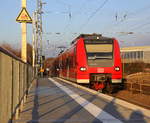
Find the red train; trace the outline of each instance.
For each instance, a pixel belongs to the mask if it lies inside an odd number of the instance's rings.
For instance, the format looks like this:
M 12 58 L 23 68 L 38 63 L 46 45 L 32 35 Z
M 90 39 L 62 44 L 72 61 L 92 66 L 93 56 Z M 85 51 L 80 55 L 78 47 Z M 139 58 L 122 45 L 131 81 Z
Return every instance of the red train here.
M 54 63 L 55 74 L 62 78 L 76 82 L 76 83 L 89 85 L 90 88 L 94 88 L 96 90 L 105 90 L 111 93 L 115 87 L 121 84 L 122 84 L 122 69 L 119 44 L 117 40 L 113 38 L 104 37 L 100 34 L 82 34 L 74 40 L 71 44 L 71 47 L 65 51 L 60 54 L 59 55 L 55 60 Z

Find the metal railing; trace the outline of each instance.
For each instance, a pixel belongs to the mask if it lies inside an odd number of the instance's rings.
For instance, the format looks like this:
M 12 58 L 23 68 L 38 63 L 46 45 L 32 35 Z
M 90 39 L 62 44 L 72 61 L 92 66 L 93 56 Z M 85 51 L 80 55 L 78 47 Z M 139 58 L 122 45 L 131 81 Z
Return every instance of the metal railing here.
M 139 83 L 133 82 L 135 83 L 127 82 L 125 84 L 125 88 L 133 93 L 136 92 L 140 92 L 138 93 L 143 94 L 150 95 L 150 84 Z
M 28 89 L 30 85 L 34 78 L 34 73 L 32 66 L 21 61 L 22 60 L 12 54 L 8 51 L 3 49 L 0 47 L 0 123 L 5 123 L 12 122 L 10 121 L 14 118 L 17 118 L 19 113 L 26 98 L 27 92 L 28 94 Z

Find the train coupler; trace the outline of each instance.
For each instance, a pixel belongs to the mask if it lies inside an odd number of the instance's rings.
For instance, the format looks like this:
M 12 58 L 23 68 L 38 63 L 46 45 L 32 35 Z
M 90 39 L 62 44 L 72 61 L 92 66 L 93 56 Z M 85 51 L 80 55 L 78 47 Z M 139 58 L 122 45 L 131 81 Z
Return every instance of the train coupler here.
M 104 88 L 105 87 L 103 82 L 96 82 L 93 84 L 93 88 L 97 91 L 100 91 L 101 89 L 101 92 Z

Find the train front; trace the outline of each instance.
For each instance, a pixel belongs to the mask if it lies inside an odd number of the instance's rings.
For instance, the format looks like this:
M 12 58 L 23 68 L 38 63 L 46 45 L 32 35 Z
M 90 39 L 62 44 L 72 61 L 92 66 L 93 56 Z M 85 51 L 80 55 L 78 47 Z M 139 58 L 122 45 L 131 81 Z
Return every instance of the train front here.
M 100 35 L 90 35 L 82 37 L 78 46 L 78 47 L 80 51 L 83 50 L 81 56 L 81 52 L 78 52 L 78 61 L 80 60 L 78 72 L 79 73 L 78 76 L 80 79 L 80 80 L 85 81 L 90 84 L 90 87 L 95 89 L 96 90 L 106 90 L 110 92 L 112 92 L 115 85 L 115 87 L 122 83 L 122 68 L 120 54 L 120 49 L 117 40 L 110 38 L 103 37 Z

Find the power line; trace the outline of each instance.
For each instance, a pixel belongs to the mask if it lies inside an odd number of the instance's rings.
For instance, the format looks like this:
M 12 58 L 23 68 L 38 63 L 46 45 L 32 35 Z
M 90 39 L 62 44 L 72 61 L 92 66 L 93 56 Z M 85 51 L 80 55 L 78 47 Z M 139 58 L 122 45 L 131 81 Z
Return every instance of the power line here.
M 86 2 L 87 4 L 87 0 L 83 0 L 85 1 L 82 3 L 81 2 L 81 6 L 79 6 L 78 12 L 74 14 L 73 13 L 72 11 L 71 13 L 71 9 L 70 7 L 71 19 L 68 21 L 70 22 L 65 25 L 63 30 L 66 31 L 64 30 L 69 30 L 70 33 L 71 31 L 69 28 L 69 27 L 72 23 L 73 21 L 73 17 L 74 19 L 77 14 L 81 14 L 81 9 L 83 9 L 83 7 L 85 4 Z
M 150 25 L 150 22 L 149 22 L 142 24 L 136 27 L 131 29 L 132 30 L 133 30 L 144 27 L 145 26 Z
M 136 15 L 148 9 L 150 9 L 150 5 L 149 5 L 147 6 L 146 6 L 137 10 L 134 12 L 133 12 L 129 14 L 133 16 L 134 15 Z
M 110 27 L 111 26 L 107 26 L 109 27 L 109 30 L 114 28 L 115 27 L 120 26 L 118 25 L 123 24 L 124 21 L 128 21 L 130 18 L 128 17 L 132 16 L 130 17 L 135 16 L 136 16 L 136 15 L 141 13 L 146 10 L 150 9 L 150 5 L 143 7 L 133 12 L 131 12 L 127 14 L 128 13 L 124 14 L 127 16 L 124 18 L 120 21 L 119 21 L 115 24 Z M 118 17 L 118 14 L 117 15 Z M 115 16 L 116 18 L 116 15 Z M 117 19 L 118 21 L 118 18 Z M 104 29 L 105 29 L 105 28 L 104 27 Z
M 148 23 L 139 24 L 139 23 L 131 25 L 130 28 L 127 29 L 133 32 L 132 30 L 139 29 L 140 29 L 146 26 L 146 25 L 150 25 L 150 22 L 146 22 Z M 149 20 L 150 18 L 150 17 L 148 17 L 143 20 Z M 135 33 L 135 32 L 134 31 L 134 33 Z
M 109 0 L 105 0 L 94 12 L 90 15 L 85 23 L 81 25 L 80 30 L 84 28 L 90 21 L 97 13 L 97 12 L 101 10 Z
M 67 6 L 71 6 L 71 5 L 61 0 L 56 0 L 60 2 L 59 3 L 63 5 L 69 7 Z
M 100 12 L 100 9 L 102 9 L 108 1 L 109 0 L 105 0 L 93 13 L 92 11 L 92 14 L 88 17 L 87 22 L 82 25 L 81 24 L 80 30 L 87 25 L 90 20 L 96 15 L 99 10 Z M 71 26 L 72 21 L 71 21 L 66 25 L 64 30 L 66 30 L 66 28 L 71 34 L 71 30 L 69 28 L 70 24 Z M 82 4 L 79 10 L 82 9 L 84 4 L 88 2 L 86 0 L 83 2 L 83 6 Z M 79 13 L 81 14 L 81 10 Z M 69 29 L 67 29 L 67 28 L 68 28 Z

